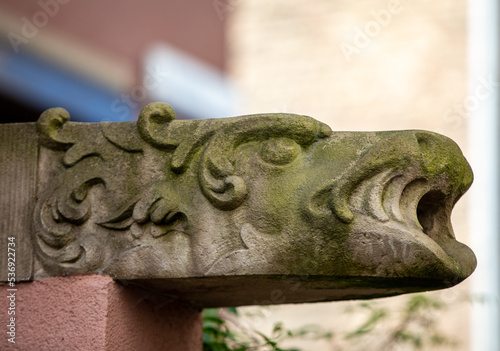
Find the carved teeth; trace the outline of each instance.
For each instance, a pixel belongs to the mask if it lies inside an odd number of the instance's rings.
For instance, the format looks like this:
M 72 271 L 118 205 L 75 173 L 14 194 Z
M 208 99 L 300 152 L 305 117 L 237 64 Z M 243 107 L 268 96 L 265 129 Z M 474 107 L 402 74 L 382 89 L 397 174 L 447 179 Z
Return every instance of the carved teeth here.
M 394 170 L 388 169 L 377 174 L 372 177 L 368 181 L 361 183 L 351 196 L 349 203 L 353 210 L 359 212 L 368 214 L 379 221 L 384 222 L 389 221 L 389 217 L 386 212 L 383 206 L 383 194 L 385 185 Z
M 404 222 L 404 218 L 401 212 L 400 203 L 403 190 L 406 184 L 404 177 L 400 174 L 395 174 L 385 185 L 384 183 L 383 203 L 385 211 L 389 214 L 389 216 L 395 220 L 400 222 Z M 391 199 L 396 199 L 392 201 Z
M 395 197 L 391 197 L 392 193 L 386 193 L 395 187 L 393 185 L 399 188 L 398 184 L 393 180 L 399 178 L 399 174 L 394 175 L 394 169 L 389 169 L 375 176 L 371 180 L 370 195 L 368 205 L 369 213 L 375 218 L 384 222 L 389 221 L 389 219 L 397 220 L 401 220 L 401 216 L 399 212 L 399 206 L 397 206 L 397 213 L 394 213 L 393 208 L 394 201 L 390 201 L 391 198 L 398 198 L 397 194 L 401 194 L 400 192 L 395 194 Z
M 448 236 L 453 236 L 450 220 L 451 212 L 454 203 L 452 194 L 445 195 L 448 184 L 441 179 L 427 179 L 422 176 L 410 180 L 404 175 L 402 170 L 388 169 L 373 175 L 370 179 L 359 184 L 351 194 L 349 200 L 349 208 L 352 212 L 369 216 L 380 222 L 394 221 L 423 233 L 435 240 Z

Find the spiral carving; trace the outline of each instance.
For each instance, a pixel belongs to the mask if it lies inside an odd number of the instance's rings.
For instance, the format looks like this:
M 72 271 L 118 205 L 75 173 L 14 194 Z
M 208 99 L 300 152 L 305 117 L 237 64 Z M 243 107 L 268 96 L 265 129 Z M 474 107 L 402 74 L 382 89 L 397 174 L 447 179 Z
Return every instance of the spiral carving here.
M 145 141 L 158 148 L 172 147 L 176 148 L 172 156 L 171 169 L 178 174 L 183 173 L 197 150 L 204 147 L 198 167 L 198 177 L 200 188 L 207 199 L 217 208 L 223 210 L 232 210 L 241 205 L 248 194 L 248 190 L 244 180 L 239 176 L 234 174 L 235 149 L 242 144 L 254 141 L 263 142 L 272 138 L 283 137 L 289 138 L 301 146 L 306 146 L 321 138 L 329 136 L 331 132 L 330 128 L 324 124 L 315 120 L 311 117 L 287 114 L 265 114 L 215 120 L 181 121 L 174 121 L 175 116 L 173 110 L 169 105 L 162 103 L 154 103 L 145 107 L 140 114 L 138 125 L 141 135 Z

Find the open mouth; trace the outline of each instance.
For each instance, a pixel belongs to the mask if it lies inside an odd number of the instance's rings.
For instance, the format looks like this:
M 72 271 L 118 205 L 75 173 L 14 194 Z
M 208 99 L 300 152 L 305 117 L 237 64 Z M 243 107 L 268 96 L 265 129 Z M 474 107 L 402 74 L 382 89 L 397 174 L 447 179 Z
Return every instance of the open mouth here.
M 453 199 L 447 198 L 445 194 L 439 189 L 430 189 L 419 200 L 414 211 L 413 212 L 414 206 L 407 211 L 416 213 L 418 229 L 433 239 L 436 240 L 443 236 L 455 238 L 451 224 L 451 212 L 454 204 Z
M 355 257 L 353 266 L 359 268 L 357 274 L 373 276 L 431 278 L 460 281 L 472 273 L 476 265 L 475 256 L 468 247 L 456 241 L 451 222 L 451 215 L 454 205 L 472 183 L 472 171 L 457 145 L 448 138 L 434 133 L 407 131 L 397 132 L 375 144 L 348 170 L 333 184 L 328 192 L 328 207 L 338 220 L 353 227 L 346 243 L 348 251 Z
M 448 183 L 445 178 L 438 181 L 430 181 L 424 178 L 408 180 L 401 172 L 392 170 L 372 177 L 372 182 L 360 185 L 353 193 L 349 202 L 349 207 L 352 212 L 360 214 L 368 215 L 381 222 L 393 221 L 420 231 L 436 241 L 446 238 L 455 238 L 451 224 L 451 213 L 458 194 L 447 194 Z M 395 173 L 388 177 L 388 173 Z

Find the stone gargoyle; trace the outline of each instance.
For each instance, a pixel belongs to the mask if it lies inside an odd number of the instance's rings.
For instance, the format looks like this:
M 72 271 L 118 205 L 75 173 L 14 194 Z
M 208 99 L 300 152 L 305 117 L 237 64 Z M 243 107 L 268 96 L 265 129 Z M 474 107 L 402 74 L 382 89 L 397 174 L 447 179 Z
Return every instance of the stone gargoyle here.
M 452 208 L 472 183 L 472 171 L 457 145 L 442 135 L 420 130 L 376 132 L 334 132 L 326 125 L 306 116 L 286 114 L 265 114 L 223 119 L 175 120 L 174 112 L 168 104 L 153 103 L 143 109 L 137 122 L 87 124 L 69 122 L 69 114 L 59 107 L 43 112 L 35 127 L 38 136 L 37 197 L 33 218 L 34 278 L 58 275 L 99 273 L 183 299 L 202 307 L 322 301 L 378 297 L 449 287 L 459 283 L 473 272 L 477 262 L 473 252 L 455 239 L 450 219 Z

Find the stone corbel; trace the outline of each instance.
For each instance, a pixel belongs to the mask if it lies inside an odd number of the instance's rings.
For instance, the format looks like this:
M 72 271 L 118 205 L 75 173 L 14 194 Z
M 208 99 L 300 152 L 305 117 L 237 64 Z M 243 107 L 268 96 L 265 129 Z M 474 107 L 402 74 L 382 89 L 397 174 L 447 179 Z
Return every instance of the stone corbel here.
M 143 109 L 137 122 L 87 124 L 70 122 L 68 112 L 57 107 L 43 113 L 37 123 L 0 126 L 2 154 L 1 214 L 3 223 L 1 249 L 6 253 L 7 238 L 15 237 L 19 248 L 17 280 L 30 280 L 52 276 L 96 273 L 109 275 L 118 280 L 155 290 L 202 307 L 323 301 L 387 296 L 450 287 L 460 282 L 473 272 L 476 262 L 473 252 L 455 239 L 450 219 L 453 206 L 472 183 L 472 171 L 457 145 L 444 136 L 422 130 L 375 132 L 332 132 L 328 126 L 309 117 L 289 114 L 264 114 L 223 119 L 176 120 L 171 106 L 155 102 Z M 8 281 L 6 261 L 0 264 L 2 281 Z

